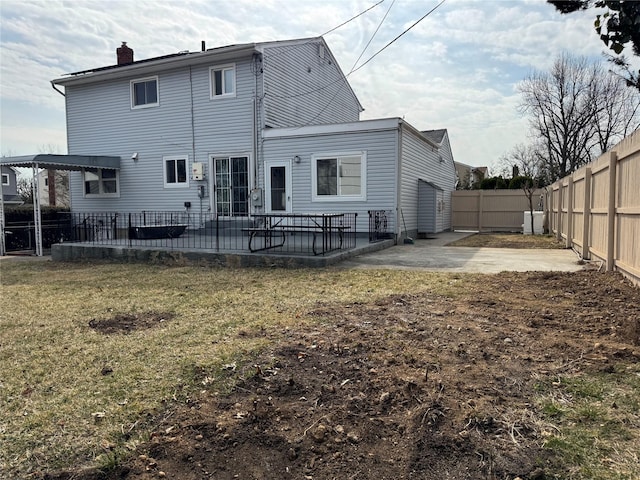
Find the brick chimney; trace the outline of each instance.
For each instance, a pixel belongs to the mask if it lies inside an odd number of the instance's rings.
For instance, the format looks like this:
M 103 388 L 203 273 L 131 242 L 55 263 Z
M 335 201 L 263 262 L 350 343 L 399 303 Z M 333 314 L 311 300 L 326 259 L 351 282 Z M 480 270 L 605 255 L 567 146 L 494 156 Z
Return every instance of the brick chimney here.
M 134 51 L 125 44 L 127 43 L 123 41 L 121 47 L 117 47 L 117 65 L 125 65 L 133 63 L 134 59 Z

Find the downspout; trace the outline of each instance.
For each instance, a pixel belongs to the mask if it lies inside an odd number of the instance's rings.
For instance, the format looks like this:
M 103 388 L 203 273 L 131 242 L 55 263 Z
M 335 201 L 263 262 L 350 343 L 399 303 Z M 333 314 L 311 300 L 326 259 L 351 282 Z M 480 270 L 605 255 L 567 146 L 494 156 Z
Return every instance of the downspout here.
M 190 64 L 189 69 L 190 93 L 190 105 L 191 123 L 192 145 L 192 162 L 196 162 L 195 153 L 195 131 L 194 108 L 193 94 L 192 73 L 192 68 Z
M 189 64 L 189 73 L 190 95 L 190 104 L 191 126 L 191 133 L 192 137 L 191 141 L 192 145 L 192 166 L 196 159 L 195 136 L 194 102 L 193 99 L 192 68 Z M 204 194 L 198 194 L 199 200 L 199 214 L 198 227 L 202 229 L 203 223 L 203 200 Z M 189 208 L 187 208 L 187 214 L 189 214 Z
M 257 188 L 258 184 L 258 153 L 259 149 L 258 144 L 259 127 L 258 123 L 259 119 L 259 103 L 258 86 L 259 84 L 258 77 L 261 72 L 261 68 L 259 62 L 259 55 L 254 53 L 254 75 L 255 79 L 254 86 L 253 111 L 253 129 L 252 146 L 254 162 L 253 163 L 253 180 L 252 182 L 253 188 Z
M 57 88 L 55 84 L 51 80 L 51 85 L 54 90 L 64 97 L 66 97 L 66 94 Z
M 397 140 L 396 177 L 396 203 L 395 226 L 395 240 L 397 244 L 401 234 L 401 224 L 400 219 L 402 207 L 402 194 L 401 196 L 402 188 L 402 154 L 403 156 L 402 147 L 402 131 L 403 125 L 402 120 L 399 120 L 397 129 L 398 133 Z

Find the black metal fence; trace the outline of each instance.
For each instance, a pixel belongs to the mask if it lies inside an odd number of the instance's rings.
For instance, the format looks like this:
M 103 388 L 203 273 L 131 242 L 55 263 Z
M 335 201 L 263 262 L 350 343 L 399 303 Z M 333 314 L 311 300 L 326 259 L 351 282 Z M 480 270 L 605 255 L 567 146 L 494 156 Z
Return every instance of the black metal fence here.
M 5 226 L 5 246 L 7 252 L 26 252 L 35 251 L 36 245 L 35 223 L 32 221 L 21 221 L 17 222 L 8 222 Z M 41 223 L 42 231 L 42 245 L 44 249 L 50 249 L 52 244 L 60 242 L 67 238 L 68 222 L 64 219 L 60 218 L 55 220 L 49 219 L 43 219 Z
M 356 245 L 356 213 L 328 214 L 305 214 L 285 215 L 267 214 L 257 215 L 250 218 L 216 218 L 211 214 L 191 214 L 187 212 L 142 212 L 134 213 L 102 212 L 80 213 L 82 212 L 66 213 L 66 229 L 61 237 L 62 241 L 78 242 L 96 245 L 119 245 L 131 247 L 140 246 L 167 249 L 185 249 L 223 251 L 243 251 L 285 254 L 324 255 L 333 251 L 353 249 Z
M 389 216 L 386 210 L 368 210 L 369 220 L 369 242 L 375 242 L 392 238 L 392 234 L 388 230 Z

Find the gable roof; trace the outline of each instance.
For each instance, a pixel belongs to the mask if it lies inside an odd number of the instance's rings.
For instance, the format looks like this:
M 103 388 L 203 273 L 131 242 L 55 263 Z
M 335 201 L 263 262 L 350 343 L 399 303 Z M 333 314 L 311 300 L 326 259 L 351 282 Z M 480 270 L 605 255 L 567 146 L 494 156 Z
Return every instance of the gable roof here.
M 360 111 L 364 110 L 361 104 L 342 70 L 322 36 L 277 41 L 237 44 L 212 48 L 197 52 L 191 52 L 187 51 L 145 59 L 122 65 L 111 65 L 70 73 L 60 78 L 51 81 L 52 85 L 71 86 L 85 84 L 134 76 L 141 76 L 155 74 L 163 70 L 168 70 L 188 66 L 216 63 L 221 63 L 263 52 L 265 48 L 301 45 L 320 41 L 325 49 L 325 54 L 329 54 L 334 64 L 357 103 Z
M 68 86 L 97 82 L 127 77 L 134 75 L 145 75 L 163 70 L 173 69 L 185 66 L 190 66 L 215 62 L 222 62 L 257 53 L 256 44 L 248 43 L 214 48 L 199 52 L 183 52 L 140 60 L 124 65 L 113 65 L 75 72 L 54 80 L 50 83 L 57 85 Z
M 446 133 L 447 133 L 447 129 L 438 129 L 436 130 L 430 130 L 422 131 L 423 136 L 424 135 L 432 141 L 438 144 L 441 144 Z

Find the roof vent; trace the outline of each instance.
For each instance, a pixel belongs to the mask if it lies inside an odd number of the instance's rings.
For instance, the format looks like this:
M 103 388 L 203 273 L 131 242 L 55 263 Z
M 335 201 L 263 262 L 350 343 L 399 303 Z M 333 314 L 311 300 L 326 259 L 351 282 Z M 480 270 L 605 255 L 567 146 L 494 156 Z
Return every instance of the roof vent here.
M 117 47 L 117 65 L 125 65 L 130 64 L 134 62 L 134 51 L 125 44 L 127 43 L 123 41 L 121 47 Z

